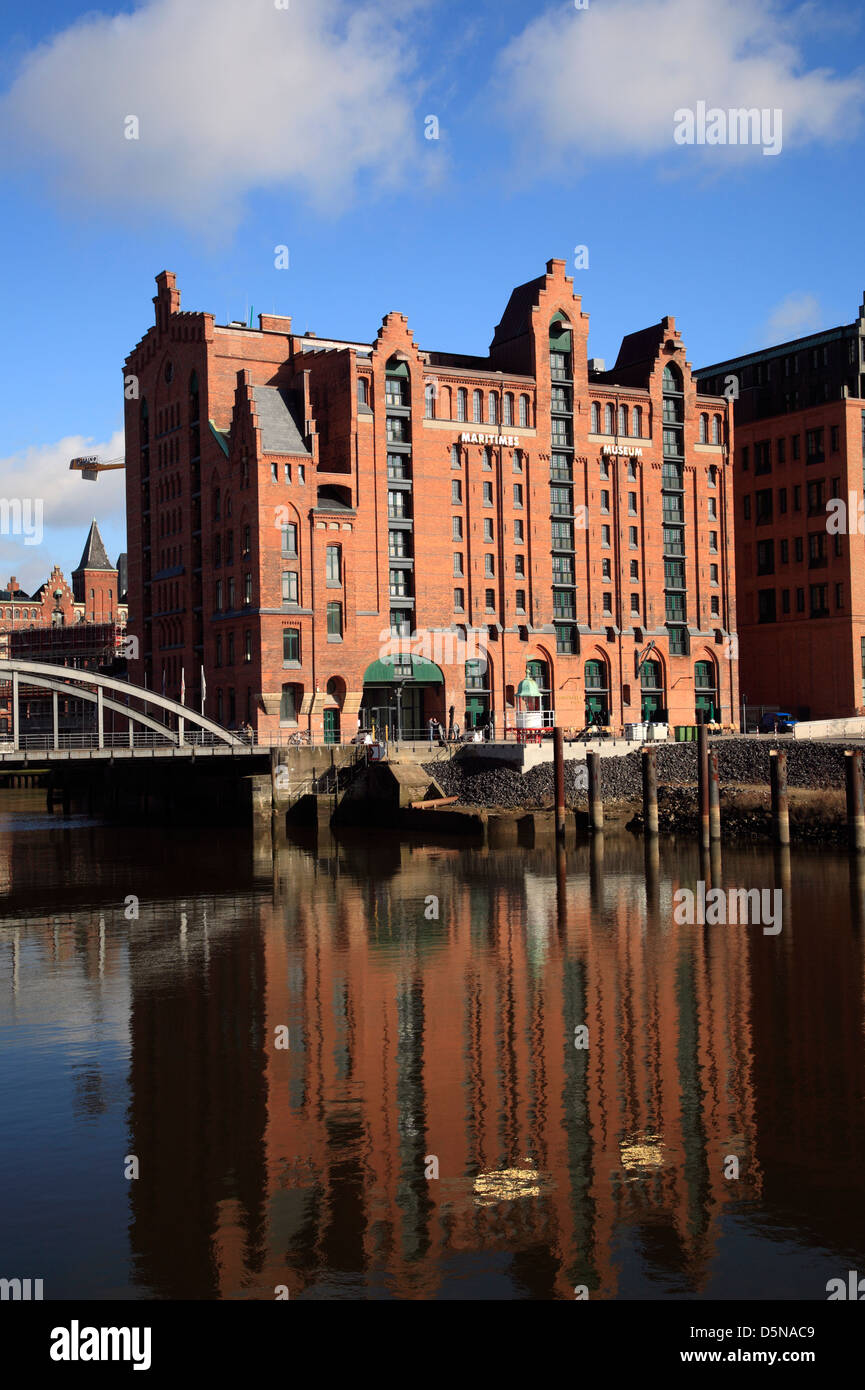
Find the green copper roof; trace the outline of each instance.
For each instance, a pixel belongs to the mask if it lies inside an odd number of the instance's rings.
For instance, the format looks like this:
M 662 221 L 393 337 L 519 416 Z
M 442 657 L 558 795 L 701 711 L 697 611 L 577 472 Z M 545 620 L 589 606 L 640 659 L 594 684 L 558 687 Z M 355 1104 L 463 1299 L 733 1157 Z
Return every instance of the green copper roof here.
M 515 694 L 519 698 L 533 698 L 537 699 L 541 698 L 541 692 L 536 682 L 531 678 L 527 676 L 519 683 Z

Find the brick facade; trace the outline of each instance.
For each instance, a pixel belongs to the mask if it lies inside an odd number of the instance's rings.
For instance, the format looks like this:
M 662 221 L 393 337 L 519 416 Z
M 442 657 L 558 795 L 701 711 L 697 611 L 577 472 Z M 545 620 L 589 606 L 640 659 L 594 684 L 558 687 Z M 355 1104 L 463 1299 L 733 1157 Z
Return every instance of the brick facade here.
M 699 395 L 673 318 L 627 337 L 610 372 L 587 359 L 588 320 L 562 261 L 552 260 L 544 275 L 513 291 L 486 358 L 422 350 L 402 313 L 389 313 L 371 344 L 293 335 L 290 319 L 261 314 L 258 329 L 216 323 L 210 314 L 181 312 L 174 275 L 157 276 L 156 322 L 125 362 L 130 631 L 141 639 L 130 677 L 179 697 L 184 678 L 187 702 L 199 708 L 202 665 L 206 674 L 206 713 L 228 724 L 249 720 L 262 733 L 295 728 L 352 737 L 362 717 L 422 731 L 431 715 L 443 722 L 513 724 L 516 687 L 529 671 L 559 725 L 582 729 L 589 709 L 614 728 L 666 710 L 671 723 L 693 723 L 698 703 L 730 725 L 738 713 L 729 409 L 726 400 Z M 700 415 L 711 421 L 705 442 L 700 440 Z

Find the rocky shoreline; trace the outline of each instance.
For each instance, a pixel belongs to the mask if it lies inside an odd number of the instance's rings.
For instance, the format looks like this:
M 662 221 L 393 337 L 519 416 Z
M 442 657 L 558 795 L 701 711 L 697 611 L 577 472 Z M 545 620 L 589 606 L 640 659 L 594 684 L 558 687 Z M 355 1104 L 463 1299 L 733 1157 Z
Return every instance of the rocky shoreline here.
M 724 838 L 764 840 L 770 837 L 769 752 L 774 745 L 786 749 L 790 794 L 791 834 L 794 839 L 833 842 L 847 840 L 844 794 L 844 745 L 742 738 L 718 740 L 711 745 L 718 756 Z M 455 796 L 459 804 L 488 810 L 519 811 L 550 809 L 554 796 L 552 762 L 540 765 L 523 774 L 507 764 L 465 758 L 425 765 L 448 796 Z M 663 833 L 697 834 L 697 744 L 657 745 L 657 765 L 659 789 L 659 827 Z M 642 765 L 639 749 L 622 755 L 601 758 L 601 785 L 605 808 L 614 819 L 637 831 L 641 830 Z M 565 762 L 565 791 L 567 808 L 578 812 L 587 810 L 587 792 L 577 784 L 581 763 Z

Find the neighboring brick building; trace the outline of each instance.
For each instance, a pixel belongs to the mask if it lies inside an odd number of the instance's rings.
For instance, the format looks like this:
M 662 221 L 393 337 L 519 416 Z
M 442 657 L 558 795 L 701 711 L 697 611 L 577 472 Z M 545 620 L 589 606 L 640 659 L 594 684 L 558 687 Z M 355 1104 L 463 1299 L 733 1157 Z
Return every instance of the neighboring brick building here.
M 52 662 L 81 669 L 107 667 L 115 661 L 127 618 L 126 596 L 119 584 L 119 566 L 125 574 L 126 554 L 119 557 L 117 566 L 110 564 L 95 518 L 90 528 L 79 565 L 73 572 L 71 586 L 56 563 L 48 579 L 31 596 L 21 589 L 14 575 L 0 592 L 0 657 Z M 11 691 L 8 683 L 0 683 L 0 734 L 7 734 L 11 726 Z M 37 719 L 38 708 L 47 701 L 44 693 L 34 693 L 21 702 L 25 722 Z
M 865 713 L 865 526 L 859 506 L 865 491 L 865 377 L 865 302 L 856 322 L 702 369 L 696 374 L 707 389 L 721 389 L 729 376 L 735 378 L 739 393 L 735 406 L 736 571 L 738 590 L 741 689 L 749 705 L 787 709 L 800 718 L 829 718 Z
M 126 360 L 139 396 L 126 402 L 130 631 L 141 639 L 130 677 L 179 697 L 184 678 L 188 703 L 199 707 L 201 666 L 206 672 L 206 713 L 230 725 L 247 719 L 261 731 L 309 729 L 317 736 L 351 738 L 361 717 L 421 732 L 430 716 L 468 726 L 493 719 L 497 733 L 513 723 L 516 687 L 528 673 L 540 688 L 544 707 L 564 727 L 583 728 L 588 712 L 617 727 L 666 710 L 672 723 L 693 723 L 699 706 L 730 724 L 738 711 L 728 406 L 725 400 L 698 396 L 673 318 L 625 338 L 614 369 L 587 360 L 588 318 L 561 261 L 551 260 L 545 274 L 513 291 L 486 358 L 423 351 L 400 313 L 388 314 L 372 344 L 292 334 L 290 319 L 261 314 L 257 331 L 240 324 L 216 325 L 210 314 L 182 312 L 173 274 L 157 276 L 156 322 Z M 699 442 L 701 414 L 709 421 L 706 442 Z

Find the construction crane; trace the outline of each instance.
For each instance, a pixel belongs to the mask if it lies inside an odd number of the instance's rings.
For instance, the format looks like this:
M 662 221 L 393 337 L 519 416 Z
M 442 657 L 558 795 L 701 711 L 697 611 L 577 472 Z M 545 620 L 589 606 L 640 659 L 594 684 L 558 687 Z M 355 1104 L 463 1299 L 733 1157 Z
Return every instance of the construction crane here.
M 97 455 L 78 456 L 72 459 L 69 466 L 70 470 L 80 472 L 85 480 L 96 481 L 100 472 L 108 471 L 125 468 L 125 457 L 120 457 L 104 461 Z

